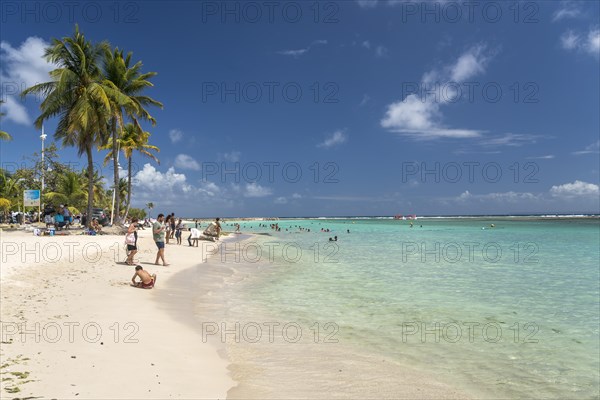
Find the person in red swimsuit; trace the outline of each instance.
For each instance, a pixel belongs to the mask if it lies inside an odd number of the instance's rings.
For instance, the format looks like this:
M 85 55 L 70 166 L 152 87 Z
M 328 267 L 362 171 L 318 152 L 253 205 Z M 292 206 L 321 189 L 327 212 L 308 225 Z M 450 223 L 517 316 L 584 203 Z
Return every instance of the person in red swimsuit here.
M 140 264 L 135 267 L 135 273 L 132 279 L 132 286 L 140 288 L 149 289 L 153 288 L 156 282 L 156 274 L 150 275 L 147 271 L 146 272 Z M 141 281 L 136 283 L 136 277 L 139 277 Z

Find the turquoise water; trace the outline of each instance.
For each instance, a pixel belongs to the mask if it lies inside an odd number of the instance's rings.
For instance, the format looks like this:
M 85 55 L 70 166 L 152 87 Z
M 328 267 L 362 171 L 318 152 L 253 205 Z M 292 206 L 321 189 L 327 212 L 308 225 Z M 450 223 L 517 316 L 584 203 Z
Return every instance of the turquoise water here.
M 330 220 L 296 220 L 278 221 L 280 232 L 258 227 L 259 222 L 241 222 L 243 232 L 270 233 L 252 240 L 263 249 L 259 265 L 270 265 L 244 284 L 241 301 L 249 307 L 259 309 L 286 321 L 300 321 L 306 324 L 332 322 L 337 328 L 334 337 L 363 351 L 384 355 L 404 364 L 435 371 L 440 378 L 483 397 L 534 398 L 599 398 L 599 308 L 600 228 L 599 219 L 537 219 L 491 218 L 487 219 L 418 219 L 410 228 L 410 222 L 386 219 Z M 332 243 L 327 240 L 336 235 L 339 241 Z M 298 230 L 298 226 L 310 228 L 311 232 Z M 249 251 L 246 258 L 256 259 Z

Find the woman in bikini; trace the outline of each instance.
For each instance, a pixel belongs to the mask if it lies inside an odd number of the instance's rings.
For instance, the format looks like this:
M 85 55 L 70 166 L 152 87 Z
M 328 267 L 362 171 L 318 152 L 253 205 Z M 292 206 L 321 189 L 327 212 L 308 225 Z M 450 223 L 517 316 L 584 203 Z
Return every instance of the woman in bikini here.
M 137 218 L 133 218 L 128 228 L 126 236 L 126 240 L 128 255 L 126 261 L 128 265 L 134 265 L 133 257 L 137 252 L 137 241 L 138 237 L 137 230 L 137 224 L 138 220 Z

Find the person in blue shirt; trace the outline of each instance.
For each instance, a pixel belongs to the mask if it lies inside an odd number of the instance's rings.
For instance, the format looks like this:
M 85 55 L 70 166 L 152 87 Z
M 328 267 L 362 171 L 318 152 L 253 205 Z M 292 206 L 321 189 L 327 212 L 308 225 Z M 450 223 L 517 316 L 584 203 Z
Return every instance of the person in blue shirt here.
M 64 216 L 60 213 L 56 213 L 54 217 L 54 221 L 57 228 L 61 228 L 65 226 L 66 224 L 64 218 Z

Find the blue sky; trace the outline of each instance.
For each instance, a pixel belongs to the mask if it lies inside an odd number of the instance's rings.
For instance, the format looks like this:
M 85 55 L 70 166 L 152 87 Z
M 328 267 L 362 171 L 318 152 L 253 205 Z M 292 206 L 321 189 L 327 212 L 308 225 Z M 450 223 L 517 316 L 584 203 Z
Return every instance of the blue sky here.
M 70 35 L 76 22 L 89 39 L 105 41 L 133 53 L 147 71 L 159 72 L 147 94 L 164 103 L 164 110 L 152 110 L 158 125 L 149 127 L 152 143 L 160 147 L 160 165 L 135 156 L 134 207 L 153 200 L 159 210 L 190 216 L 272 216 L 442 214 L 491 214 L 570 212 L 599 212 L 600 54 L 599 3 L 595 2 L 438 2 L 416 3 L 383 0 L 331 2 L 69 2 L 3 2 L 1 12 L 1 68 L 3 111 L 2 129 L 12 134 L 15 140 L 0 143 L 1 162 L 8 169 L 42 146 L 32 122 L 38 115 L 39 99 L 16 97 L 17 89 L 46 79 L 51 67 L 39 56 L 52 38 Z M 62 160 L 83 164 L 71 148 L 61 149 Z M 45 124 L 46 134 L 54 134 L 55 120 Z M 109 179 L 113 171 L 103 167 L 102 174 Z M 94 154 L 99 163 L 104 154 Z

